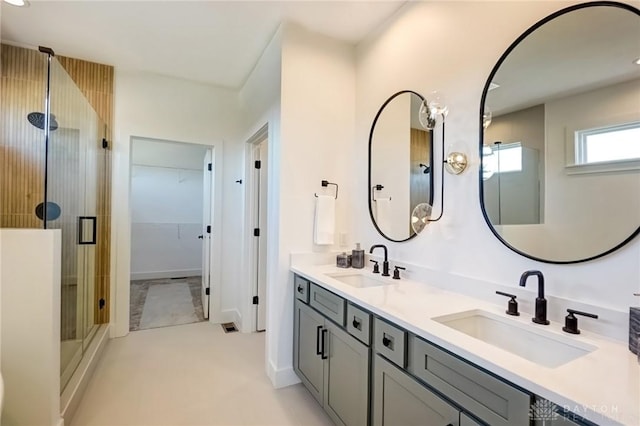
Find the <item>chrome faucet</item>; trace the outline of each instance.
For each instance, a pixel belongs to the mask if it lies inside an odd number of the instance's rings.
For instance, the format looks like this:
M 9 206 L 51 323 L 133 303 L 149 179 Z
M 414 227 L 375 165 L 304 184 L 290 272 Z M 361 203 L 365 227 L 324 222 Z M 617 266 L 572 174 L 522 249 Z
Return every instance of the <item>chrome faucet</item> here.
M 371 246 L 369 253 L 373 253 L 373 250 L 377 248 L 383 248 L 384 250 L 384 254 L 383 269 L 382 276 L 390 276 L 389 271 L 388 253 L 387 250 L 386 246 L 381 244 L 377 244 L 379 245 L 375 245 Z
M 547 319 L 547 301 L 544 296 L 544 279 L 543 275 L 541 271 L 534 270 L 525 271 L 521 276 L 519 285 L 524 288 L 528 277 L 533 275 L 538 277 L 538 296 L 535 301 L 535 315 L 532 319 L 532 321 L 538 324 L 548 325 L 550 323 Z

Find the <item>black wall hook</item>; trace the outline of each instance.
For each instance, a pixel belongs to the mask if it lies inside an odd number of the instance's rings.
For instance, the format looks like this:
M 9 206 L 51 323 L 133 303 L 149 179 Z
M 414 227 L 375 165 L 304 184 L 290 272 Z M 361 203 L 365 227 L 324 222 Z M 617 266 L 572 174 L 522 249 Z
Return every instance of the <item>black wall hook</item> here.
M 329 182 L 327 180 L 323 180 L 321 181 L 321 185 L 322 187 L 326 187 L 329 185 L 334 185 L 336 188 L 335 199 L 339 198 L 338 197 L 338 184 Z M 318 195 L 314 193 L 314 197 L 318 197 Z

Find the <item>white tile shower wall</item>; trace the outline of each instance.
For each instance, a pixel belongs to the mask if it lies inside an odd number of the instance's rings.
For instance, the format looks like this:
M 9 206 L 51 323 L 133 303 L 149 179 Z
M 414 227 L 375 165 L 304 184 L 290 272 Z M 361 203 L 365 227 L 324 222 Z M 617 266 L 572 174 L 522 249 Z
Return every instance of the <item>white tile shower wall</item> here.
M 502 53 L 525 30 L 542 18 L 574 2 L 503 1 L 499 2 L 422 2 L 409 4 L 384 28 L 358 47 L 357 64 L 357 102 L 355 151 L 352 174 L 358 174 L 353 194 L 366 194 L 367 144 L 371 121 L 379 107 L 389 95 L 403 89 L 411 89 L 426 95 L 435 89 L 446 93 L 450 110 L 447 120 L 446 151 L 459 150 L 468 154 L 471 162 L 470 169 L 458 176 L 445 175 L 445 214 L 442 220 L 429 226 L 425 232 L 409 242 L 398 244 L 383 240 L 367 219 L 354 222 L 354 236 L 365 245 L 383 242 L 389 247 L 390 257 L 436 271 L 475 279 L 480 287 L 489 282 L 509 287 L 517 287 L 520 274 L 527 269 L 539 269 L 545 274 L 547 294 L 581 303 L 600 306 L 621 313 L 627 311 L 640 281 L 640 239 L 636 239 L 619 251 L 602 259 L 574 265 L 553 265 L 530 260 L 509 250 L 494 237 L 483 218 L 479 202 L 478 175 L 479 111 L 481 94 L 489 73 Z M 368 208 L 365 196 L 353 197 L 351 216 L 361 218 L 368 218 Z

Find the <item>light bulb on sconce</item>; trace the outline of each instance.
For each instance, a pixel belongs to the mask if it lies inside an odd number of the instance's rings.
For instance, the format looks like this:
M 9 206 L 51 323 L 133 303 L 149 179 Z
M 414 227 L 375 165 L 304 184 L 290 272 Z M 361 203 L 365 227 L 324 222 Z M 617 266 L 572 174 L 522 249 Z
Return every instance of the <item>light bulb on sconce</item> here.
M 444 163 L 446 170 L 451 174 L 457 175 L 462 173 L 466 169 L 468 164 L 468 160 L 466 154 L 459 152 L 451 152 L 447 157 Z
M 449 110 L 446 104 L 444 95 L 441 92 L 435 91 L 430 93 L 429 98 L 423 100 L 418 112 L 418 117 L 421 124 L 426 130 L 432 130 L 435 128 L 438 118 L 441 118 L 443 123 L 444 122 Z
M 483 129 L 485 129 L 486 130 L 488 128 L 492 121 L 492 111 L 487 108 L 484 112 L 483 115 L 482 121 Z

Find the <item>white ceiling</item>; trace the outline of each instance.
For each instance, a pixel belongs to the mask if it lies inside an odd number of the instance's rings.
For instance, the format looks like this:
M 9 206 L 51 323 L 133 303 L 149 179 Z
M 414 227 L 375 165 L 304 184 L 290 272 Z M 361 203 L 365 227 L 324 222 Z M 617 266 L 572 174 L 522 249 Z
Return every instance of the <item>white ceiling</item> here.
M 107 1 L 86 0 L 82 1 L 31 1 L 30 7 L 18 8 L 2 2 L 1 37 L 4 42 L 34 47 L 41 45 L 51 47 L 57 54 L 116 66 L 123 69 L 147 71 L 232 88 L 240 88 L 282 21 L 294 21 L 313 31 L 355 44 L 379 26 L 406 2 L 401 0 L 375 1 L 189 1 L 182 0 L 166 1 Z

